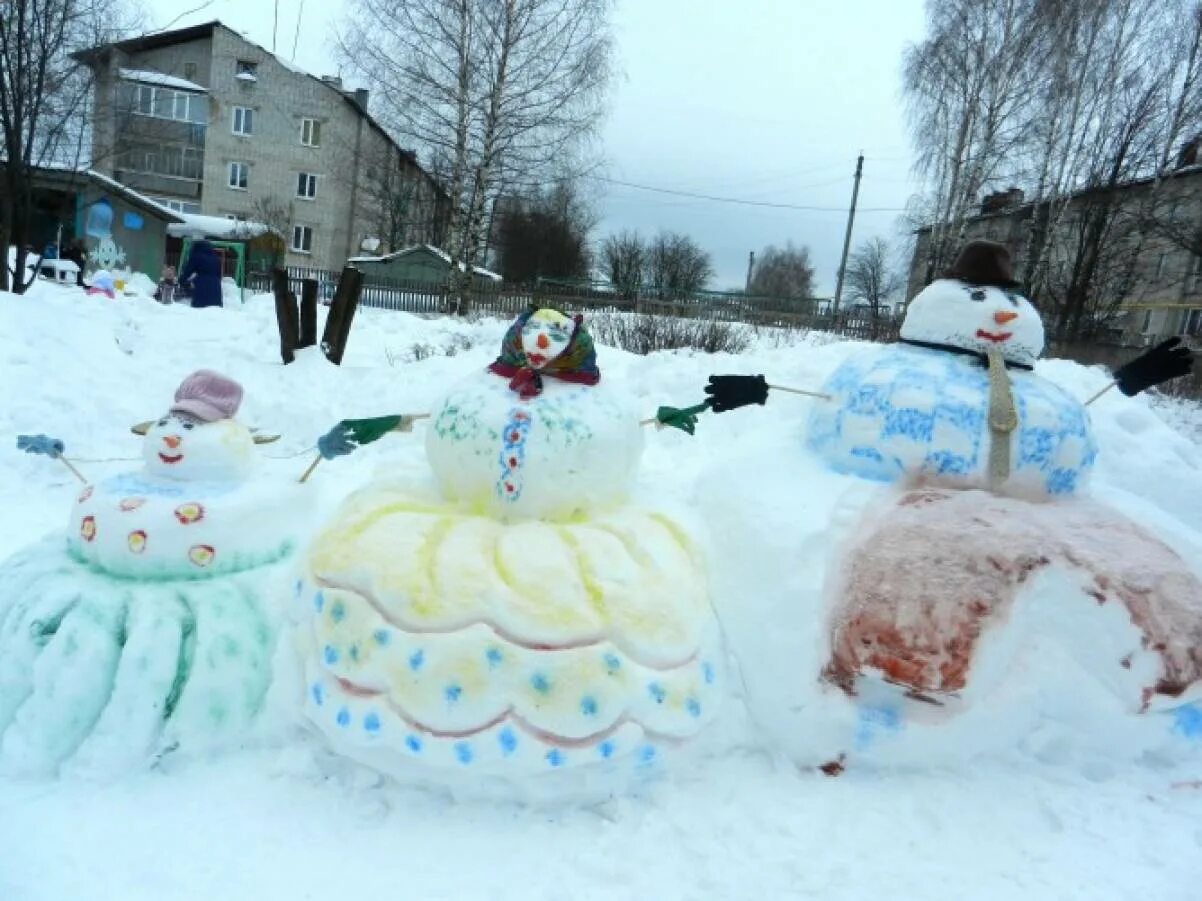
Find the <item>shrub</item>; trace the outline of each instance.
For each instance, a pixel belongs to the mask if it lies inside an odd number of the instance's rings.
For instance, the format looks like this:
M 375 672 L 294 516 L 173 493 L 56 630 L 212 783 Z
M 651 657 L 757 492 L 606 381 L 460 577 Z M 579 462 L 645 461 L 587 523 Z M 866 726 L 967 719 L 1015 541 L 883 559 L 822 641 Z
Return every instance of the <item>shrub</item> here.
M 710 319 L 687 319 L 664 316 L 607 311 L 595 314 L 588 321 L 588 328 L 598 342 L 642 355 L 661 350 L 693 349 L 708 353 L 738 353 L 746 350 L 752 339 L 752 331 L 745 325 Z

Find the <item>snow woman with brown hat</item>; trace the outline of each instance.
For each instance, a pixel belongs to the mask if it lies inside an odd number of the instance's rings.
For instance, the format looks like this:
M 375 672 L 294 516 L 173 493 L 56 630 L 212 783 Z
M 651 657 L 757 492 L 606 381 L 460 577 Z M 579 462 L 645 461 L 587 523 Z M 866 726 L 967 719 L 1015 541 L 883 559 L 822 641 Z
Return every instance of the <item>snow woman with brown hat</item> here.
M 948 271 L 917 294 L 908 305 L 897 344 L 855 350 L 834 370 L 814 401 L 797 401 L 807 451 L 796 453 L 797 485 L 709 482 L 705 512 L 722 527 L 731 584 L 715 593 L 719 614 L 740 663 L 754 714 L 800 760 L 836 772 L 853 763 L 960 763 L 984 752 L 1138 757 L 1148 751 L 1170 755 L 1202 755 L 1202 572 L 1199 561 L 1156 519 L 1136 522 L 1090 495 L 1088 479 L 1099 452 L 1086 404 L 1049 378 L 1055 367 L 1034 371 L 1045 342 L 1042 320 L 1014 277 L 1008 248 L 979 241 L 967 244 Z M 1171 340 L 1113 372 L 1113 385 L 1128 397 L 1190 370 L 1190 353 Z M 767 400 L 771 390 L 764 376 L 722 375 L 710 380 L 711 410 L 723 412 Z M 788 534 L 760 525 L 763 509 L 790 502 L 804 504 L 817 529 Z M 753 571 L 771 589 L 750 598 L 738 587 Z M 751 451 L 737 465 L 746 472 L 769 466 Z M 780 654 L 765 652 L 763 624 L 771 623 Z
M 256 445 L 272 441 L 236 419 L 244 396 L 241 384 L 220 373 L 201 369 L 184 379 L 163 416 L 132 427 L 142 441 L 143 468 L 80 486 L 64 534 L 52 534 L 12 557 L 0 571 L 0 771 L 36 775 L 75 772 L 109 774 L 150 764 L 168 753 L 188 753 L 241 744 L 254 737 L 271 677 L 279 596 L 288 592 L 287 563 L 297 544 L 306 491 L 295 483 L 255 475 Z M 62 442 L 42 436 L 20 436 L 18 446 L 67 462 Z

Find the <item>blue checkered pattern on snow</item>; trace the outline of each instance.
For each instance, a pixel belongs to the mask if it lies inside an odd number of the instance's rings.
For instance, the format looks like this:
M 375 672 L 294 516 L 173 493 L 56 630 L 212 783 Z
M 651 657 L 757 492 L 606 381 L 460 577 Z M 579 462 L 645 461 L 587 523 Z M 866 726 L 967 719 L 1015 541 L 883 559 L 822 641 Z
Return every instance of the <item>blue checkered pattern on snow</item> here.
M 948 485 L 985 484 L 990 440 L 986 420 L 988 392 L 987 370 L 973 357 L 900 345 L 852 357 L 834 372 L 824 389 L 833 399 L 814 403 L 807 438 L 808 446 L 837 471 L 884 482 L 917 477 Z M 1084 406 L 1065 391 L 1028 371 L 1010 370 L 1019 425 L 1012 435 L 1011 463 L 1013 483 L 1051 495 L 1074 494 L 1094 462 L 1097 450 Z

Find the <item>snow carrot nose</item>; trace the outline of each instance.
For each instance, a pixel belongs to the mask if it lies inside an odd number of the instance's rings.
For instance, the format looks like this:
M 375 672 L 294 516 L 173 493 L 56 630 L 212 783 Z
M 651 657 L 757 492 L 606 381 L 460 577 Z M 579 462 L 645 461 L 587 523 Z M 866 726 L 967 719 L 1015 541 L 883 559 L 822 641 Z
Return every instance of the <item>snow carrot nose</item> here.
M 170 449 L 175 449 L 181 444 L 181 437 L 170 435 L 168 436 L 164 436 L 162 440 Z
M 549 344 L 549 340 L 545 333 L 539 333 L 536 339 L 536 345 L 539 349 L 544 350 L 548 348 Z
M 999 311 L 995 313 L 993 318 L 998 325 L 1004 325 L 1018 317 L 1018 313 L 1011 311 Z

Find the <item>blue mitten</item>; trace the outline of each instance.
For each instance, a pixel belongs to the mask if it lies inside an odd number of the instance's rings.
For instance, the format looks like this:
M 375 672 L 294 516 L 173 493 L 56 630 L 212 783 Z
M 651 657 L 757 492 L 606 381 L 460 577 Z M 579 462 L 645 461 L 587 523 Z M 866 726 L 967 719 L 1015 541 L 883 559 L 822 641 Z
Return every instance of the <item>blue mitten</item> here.
M 17 435 L 17 448 L 32 454 L 42 454 L 54 458 L 60 458 L 65 450 L 63 441 L 41 434 L 37 435 Z
M 358 445 L 352 439 L 352 430 L 346 425 L 340 422 L 324 435 L 317 440 L 317 447 L 321 457 L 328 460 L 338 456 L 348 455 L 354 451 Z

